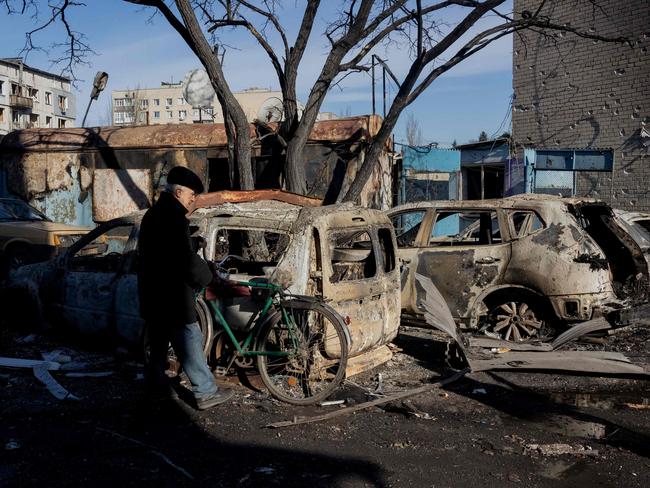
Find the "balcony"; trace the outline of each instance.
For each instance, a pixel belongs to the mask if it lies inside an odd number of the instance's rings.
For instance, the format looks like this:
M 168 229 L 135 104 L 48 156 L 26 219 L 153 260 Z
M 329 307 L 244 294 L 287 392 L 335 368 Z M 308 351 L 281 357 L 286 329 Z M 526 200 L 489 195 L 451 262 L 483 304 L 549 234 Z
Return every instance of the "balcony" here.
M 33 99 L 29 97 L 25 97 L 11 94 L 10 97 L 10 106 L 14 108 L 21 109 L 25 109 L 29 110 L 33 109 Z

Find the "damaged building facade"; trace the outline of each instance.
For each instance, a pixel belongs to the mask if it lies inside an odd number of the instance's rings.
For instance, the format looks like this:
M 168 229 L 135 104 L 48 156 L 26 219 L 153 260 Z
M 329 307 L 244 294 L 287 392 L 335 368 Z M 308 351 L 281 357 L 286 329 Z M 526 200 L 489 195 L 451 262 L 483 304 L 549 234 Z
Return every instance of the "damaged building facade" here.
M 12 132 L 0 144 L 0 194 L 21 198 L 39 209 L 54 221 L 80 225 L 91 225 L 148 207 L 166 180 L 166 175 L 173 166 L 184 165 L 200 175 L 208 191 L 235 189 L 234 172 L 227 160 L 227 140 L 224 126 L 220 124 L 202 124 L 53 130 L 34 129 Z M 308 195 L 332 202 L 350 185 L 364 157 L 368 142 L 378 131 L 381 121 L 376 115 L 317 122 L 304 151 Z M 282 184 L 282 163 L 281 146 L 272 132 L 261 133 L 251 124 L 251 137 L 253 141 L 253 172 L 257 188 L 280 188 Z M 379 162 L 361 197 L 361 205 L 385 210 L 391 204 L 392 172 L 392 152 L 388 143 Z
M 579 30 L 610 38 L 626 37 L 629 43 L 602 42 L 559 33 L 552 37 L 529 30 L 520 31 L 514 38 L 513 63 L 513 81 L 514 95 L 512 118 L 514 148 L 517 158 L 525 161 L 527 177 L 526 185 L 532 192 L 568 196 L 585 196 L 599 198 L 618 208 L 650 211 L 650 198 L 647 189 L 650 178 L 650 39 L 648 32 L 650 9 L 646 0 L 623 0 L 542 2 L 538 0 L 514 0 L 515 12 L 535 11 L 543 4 L 541 14 Z

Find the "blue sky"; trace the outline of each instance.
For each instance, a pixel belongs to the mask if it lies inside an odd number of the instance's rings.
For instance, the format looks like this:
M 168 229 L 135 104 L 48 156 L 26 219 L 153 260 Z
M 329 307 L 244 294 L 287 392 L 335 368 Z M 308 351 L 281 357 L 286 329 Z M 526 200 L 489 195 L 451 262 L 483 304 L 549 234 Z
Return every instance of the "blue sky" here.
M 90 57 L 91 67 L 79 66 L 77 76 L 83 80 L 75 89 L 80 121 L 86 106 L 92 80 L 97 70 L 107 71 L 110 77 L 107 89 L 90 110 L 87 125 L 103 124 L 108 120 L 110 90 L 130 88 L 159 86 L 161 81 L 180 81 L 189 70 L 200 66 L 197 59 L 172 28 L 160 17 L 150 19 L 151 12 L 120 0 L 86 0 L 87 6 L 74 9 L 68 14 L 73 28 L 84 33 L 88 42 L 97 54 Z M 408 113 L 413 113 L 421 125 L 424 143 L 435 142 L 449 146 L 454 139 L 459 143 L 475 139 L 482 130 L 497 135 L 508 129 L 509 104 L 512 91 L 512 40 L 508 37 L 498 41 L 436 80 L 422 96 L 404 112 L 395 131 L 395 141 L 405 142 L 404 124 Z M 220 39 L 230 46 L 225 58 L 225 72 L 232 89 L 237 91 L 253 86 L 278 89 L 278 83 L 265 53 L 242 31 L 226 31 Z M 361 73 L 346 78 L 340 86 L 332 88 L 321 109 L 341 115 L 371 113 L 371 82 L 369 74 Z M 298 82 L 298 97 L 304 101 L 326 55 L 328 43 L 322 32 L 333 2 L 322 2 L 325 6 L 319 17 L 302 64 Z M 29 16 L 9 16 L 0 11 L 0 57 L 13 57 L 18 55 L 24 44 L 24 32 L 34 28 L 34 20 Z M 59 72 L 60 68 L 51 65 L 50 59 L 55 51 L 50 45 L 65 38 L 62 28 L 57 25 L 36 38 L 48 52 L 31 52 L 26 63 L 39 68 Z M 377 54 L 389 60 L 389 66 L 399 75 L 405 73 L 408 66 L 408 53 L 401 45 L 390 49 L 380 48 Z M 302 1 L 288 0 L 281 16 L 291 40 L 300 20 Z M 446 14 L 445 20 L 455 20 L 460 14 L 460 10 Z M 380 83 L 377 95 L 377 110 L 381 113 Z M 489 25 L 494 19 L 486 19 L 481 26 Z M 397 88 L 389 86 L 389 98 Z

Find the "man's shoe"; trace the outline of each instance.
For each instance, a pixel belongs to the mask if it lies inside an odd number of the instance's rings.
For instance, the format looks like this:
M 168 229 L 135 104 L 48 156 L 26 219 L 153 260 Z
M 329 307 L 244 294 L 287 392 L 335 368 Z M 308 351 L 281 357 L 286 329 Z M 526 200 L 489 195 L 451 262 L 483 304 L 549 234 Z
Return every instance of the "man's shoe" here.
M 234 395 L 234 391 L 229 388 L 220 388 L 218 391 L 210 395 L 204 397 L 196 398 L 196 405 L 198 410 L 204 410 L 208 409 L 225 402 L 231 399 Z

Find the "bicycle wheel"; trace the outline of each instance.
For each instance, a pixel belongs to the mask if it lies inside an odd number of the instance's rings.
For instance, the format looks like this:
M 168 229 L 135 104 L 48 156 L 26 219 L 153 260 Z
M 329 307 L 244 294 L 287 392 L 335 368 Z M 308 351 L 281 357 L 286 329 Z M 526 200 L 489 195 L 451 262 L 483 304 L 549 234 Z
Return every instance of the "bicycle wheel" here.
M 272 395 L 281 400 L 294 405 L 306 405 L 320 401 L 328 397 L 337 387 L 345 376 L 349 346 L 345 327 L 339 315 L 331 308 L 319 303 L 296 300 L 291 300 L 283 305 L 275 317 L 261 330 L 256 348 L 260 355 L 256 358 L 261 379 Z

